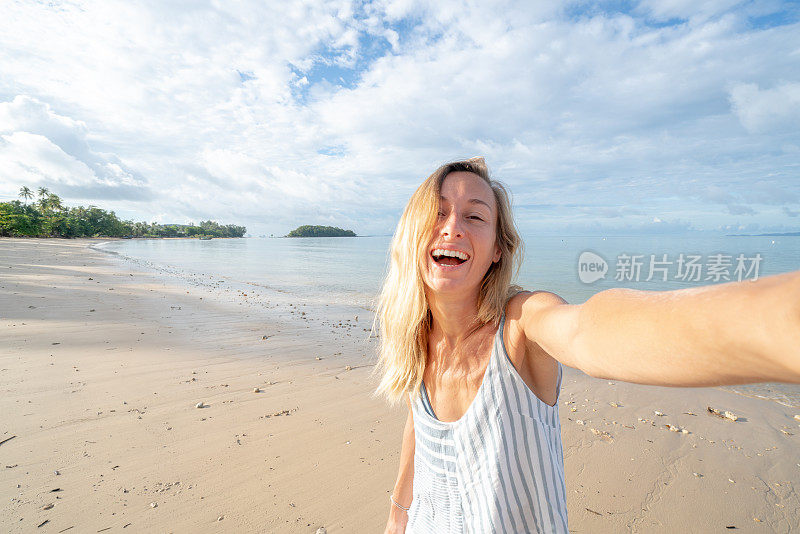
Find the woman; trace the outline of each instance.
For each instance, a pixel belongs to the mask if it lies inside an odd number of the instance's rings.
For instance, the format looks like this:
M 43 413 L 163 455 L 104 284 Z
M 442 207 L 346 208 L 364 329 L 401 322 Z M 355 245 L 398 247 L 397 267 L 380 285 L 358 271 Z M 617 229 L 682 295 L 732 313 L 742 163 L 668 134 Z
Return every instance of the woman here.
M 482 157 L 441 166 L 413 194 L 399 222 L 391 247 L 391 267 L 380 298 L 378 314 L 381 344 L 378 370 L 382 376 L 377 392 L 396 402 L 402 397 L 410 408 L 403 437 L 399 474 L 392 495 L 386 532 L 568 532 L 563 462 L 558 404 L 563 364 L 595 377 L 664 386 L 704 386 L 772 381 L 800 383 L 800 271 L 748 281 L 661 292 L 610 289 L 598 293 L 581 305 L 570 305 L 550 291 L 523 291 L 510 283 L 520 261 L 520 240 L 513 222 L 508 197 L 502 185 L 490 179 Z

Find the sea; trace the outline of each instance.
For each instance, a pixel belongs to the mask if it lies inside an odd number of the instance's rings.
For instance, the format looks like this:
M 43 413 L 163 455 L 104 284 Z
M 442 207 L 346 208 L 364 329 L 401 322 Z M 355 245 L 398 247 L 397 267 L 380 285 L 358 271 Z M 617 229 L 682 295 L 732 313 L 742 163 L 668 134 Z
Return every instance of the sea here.
M 523 260 L 516 282 L 527 290 L 541 289 L 555 292 L 570 303 L 582 303 L 597 292 L 613 287 L 660 291 L 741 280 L 752 280 L 766 276 L 800 269 L 800 236 L 605 236 L 546 236 L 524 235 Z M 374 310 L 376 298 L 389 265 L 390 235 L 373 236 L 324 238 L 253 238 L 198 240 L 194 239 L 131 239 L 102 243 L 97 247 L 125 258 L 166 270 L 181 276 L 217 276 L 239 284 L 266 287 L 311 303 L 355 306 Z M 739 394 L 769 399 L 788 406 L 800 406 L 800 385 L 768 383 L 722 387 Z

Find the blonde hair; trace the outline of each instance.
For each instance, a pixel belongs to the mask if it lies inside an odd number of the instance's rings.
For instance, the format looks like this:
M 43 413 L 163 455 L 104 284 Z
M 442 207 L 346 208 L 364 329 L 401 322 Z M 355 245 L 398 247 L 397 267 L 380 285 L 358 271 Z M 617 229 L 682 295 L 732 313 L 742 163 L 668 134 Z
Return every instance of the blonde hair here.
M 473 158 L 468 160 L 452 162 L 442 165 L 425 180 L 412 195 L 404 210 L 392 239 L 390 268 L 380 293 L 375 320 L 379 322 L 380 357 L 373 373 L 382 375 L 374 395 L 383 395 L 392 405 L 400 401 L 406 392 L 418 395 L 426 363 L 428 338 L 432 317 L 426 297 L 422 273 L 428 254 L 427 246 L 432 237 L 437 220 L 442 185 L 447 175 L 453 172 L 471 172 L 482 178 L 492 189 L 497 206 L 496 237 L 501 253 L 499 261 L 491 264 L 483 278 L 479 291 L 477 317 L 479 327 L 491 322 L 498 324 L 508 298 L 522 289 L 510 283 L 520 267 L 522 243 L 514 223 L 508 193 L 501 183 L 490 178 L 484 158 Z

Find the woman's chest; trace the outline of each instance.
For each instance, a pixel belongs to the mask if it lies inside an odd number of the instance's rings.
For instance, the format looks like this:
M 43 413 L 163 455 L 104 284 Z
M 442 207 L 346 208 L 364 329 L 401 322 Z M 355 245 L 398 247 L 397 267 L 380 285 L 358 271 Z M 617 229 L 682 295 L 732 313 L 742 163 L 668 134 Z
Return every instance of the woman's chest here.
M 492 358 L 499 359 L 494 362 L 498 367 L 504 365 L 514 367 L 509 371 L 517 374 L 531 392 L 548 405 L 553 405 L 557 397 L 557 362 L 544 352 L 537 346 L 529 347 L 524 338 L 516 335 L 513 326 L 506 322 L 502 345 L 484 347 L 475 351 L 471 360 L 467 363 L 454 358 L 449 361 L 440 354 L 434 365 L 427 365 L 423 375 L 426 391 L 431 407 L 439 420 L 449 422 L 459 420 L 468 410 L 479 394 Z
M 475 400 L 480 391 L 486 369 L 481 372 L 469 374 L 463 371 L 451 370 L 438 374 L 426 371 L 424 378 L 425 388 L 430 404 L 436 416 L 440 421 L 451 422 L 461 419 Z

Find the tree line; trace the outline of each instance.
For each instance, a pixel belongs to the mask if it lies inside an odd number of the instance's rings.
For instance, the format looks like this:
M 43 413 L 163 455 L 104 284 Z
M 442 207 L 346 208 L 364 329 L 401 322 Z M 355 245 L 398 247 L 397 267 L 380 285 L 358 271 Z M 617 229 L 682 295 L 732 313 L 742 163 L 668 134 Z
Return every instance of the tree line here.
M 351 230 L 345 230 L 337 227 L 313 225 L 303 225 L 291 231 L 287 235 L 287 237 L 354 237 L 357 235 Z
M 113 211 L 109 211 L 93 206 L 66 207 L 62 203 L 61 198 L 44 187 L 38 188 L 37 197 L 32 203 L 34 192 L 24 185 L 19 192 L 20 201 L 0 202 L 0 236 L 57 237 L 69 238 L 86 237 L 197 237 L 201 236 L 220 237 L 243 237 L 246 231 L 245 226 L 229 225 L 221 225 L 214 221 L 202 221 L 197 225 L 161 224 L 120 220 Z

